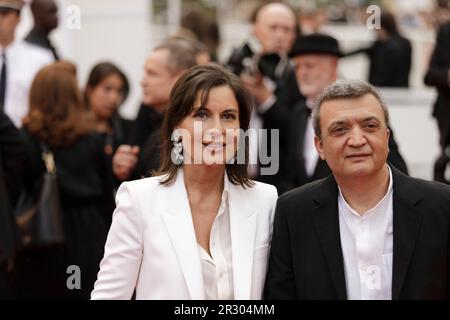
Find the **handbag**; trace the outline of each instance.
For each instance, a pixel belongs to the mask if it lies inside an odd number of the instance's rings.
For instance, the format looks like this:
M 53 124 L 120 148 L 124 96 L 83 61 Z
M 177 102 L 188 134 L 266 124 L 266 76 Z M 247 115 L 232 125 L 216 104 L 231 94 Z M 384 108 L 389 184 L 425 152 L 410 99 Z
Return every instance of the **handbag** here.
M 41 178 L 40 187 L 34 192 L 24 189 L 19 198 L 15 211 L 16 220 L 19 236 L 19 247 L 23 248 L 28 247 L 39 247 L 57 245 L 63 245 L 65 240 L 62 219 L 62 210 L 58 183 L 57 172 L 54 160 L 53 154 L 45 144 L 41 144 L 42 154 L 42 160 L 44 161 L 46 170 Z

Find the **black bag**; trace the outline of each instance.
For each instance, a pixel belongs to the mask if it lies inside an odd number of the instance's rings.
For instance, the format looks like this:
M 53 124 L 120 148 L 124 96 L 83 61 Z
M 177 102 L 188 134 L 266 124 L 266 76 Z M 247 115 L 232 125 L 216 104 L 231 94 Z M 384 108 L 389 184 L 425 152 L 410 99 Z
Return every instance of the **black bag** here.
M 52 152 L 43 143 L 42 147 L 42 158 L 45 164 L 46 170 L 43 175 L 40 186 L 37 192 L 32 192 L 25 190 L 21 193 L 15 210 L 16 220 L 18 228 L 19 238 L 19 246 L 23 248 L 28 247 L 38 247 L 64 244 L 64 233 L 62 221 L 62 213 L 56 168 Z

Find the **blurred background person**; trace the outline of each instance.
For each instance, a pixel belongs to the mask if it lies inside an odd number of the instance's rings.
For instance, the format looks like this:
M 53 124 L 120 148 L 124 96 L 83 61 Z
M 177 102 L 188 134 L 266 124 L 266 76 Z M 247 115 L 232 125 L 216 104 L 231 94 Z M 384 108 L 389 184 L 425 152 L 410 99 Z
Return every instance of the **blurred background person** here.
M 383 11 L 380 17 L 380 28 L 376 29 L 377 39 L 370 47 L 359 49 L 346 53 L 345 56 L 349 56 L 361 53 L 367 54 L 370 62 L 369 73 L 369 77 L 368 81 L 373 85 L 380 87 L 409 87 L 409 76 L 411 68 L 412 56 L 412 49 L 410 41 L 404 37 L 399 33 L 395 17 L 392 13 Z
M 195 40 L 199 42 L 206 47 L 206 49 L 210 56 L 212 61 L 218 62 L 218 51 L 221 39 L 219 27 L 216 21 L 200 10 L 196 9 L 192 9 L 184 13 L 182 17 L 181 16 L 180 26 L 182 29 L 190 31 L 194 38 L 193 40 Z
M 59 60 L 59 55 L 57 51 L 49 38 L 49 34 L 58 27 L 58 7 L 55 0 L 33 0 L 30 5 L 30 6 L 34 21 L 34 25 L 24 40 L 28 43 L 32 44 L 51 51 L 52 54 L 55 60 Z
M 15 32 L 20 20 L 20 15 L 24 2 L 20 0 L 0 0 L 0 85 L 0 112 L 5 112 L 17 128 L 21 127 L 23 116 L 27 114 L 28 110 L 28 95 L 30 86 L 33 79 L 38 70 L 43 66 L 53 61 L 52 55 L 45 50 L 19 40 L 15 40 Z
M 438 95 L 433 107 L 432 116 L 436 119 L 439 131 L 439 143 L 441 147 L 441 154 L 435 163 L 434 174 L 435 180 L 443 181 L 448 180 L 444 176 L 450 157 L 450 152 L 446 151 L 446 147 L 450 145 L 450 53 L 450 21 L 439 28 L 435 46 L 431 59 L 428 70 L 424 78 L 425 84 L 437 88 Z
M 110 158 L 118 147 L 126 142 L 129 126 L 131 121 L 122 118 L 119 113 L 119 108 L 126 99 L 130 90 L 128 80 L 124 73 L 115 65 L 109 62 L 102 62 L 95 65 L 90 71 L 84 91 L 84 95 L 86 107 L 94 113 L 96 121 L 96 130 L 105 136 L 105 152 Z
M 113 170 L 116 178 L 120 181 L 151 175 L 151 171 L 157 169 L 159 165 L 160 145 L 160 129 L 165 111 L 168 105 L 171 90 L 176 81 L 190 68 L 197 64 L 197 51 L 188 41 L 173 39 L 165 42 L 155 48 L 146 61 L 144 67 L 144 75 L 141 81 L 143 92 L 143 101 L 137 117 L 130 126 L 130 134 L 127 145 L 119 146 L 113 158 Z
M 296 12 L 286 4 L 278 2 L 268 2 L 261 5 L 256 8 L 251 18 L 252 26 L 252 34 L 243 46 L 234 50 L 227 64 L 228 68 L 240 76 L 244 84 L 252 95 L 256 106 L 253 111 L 250 127 L 259 133 L 250 137 L 250 176 L 256 180 L 275 185 L 280 194 L 287 190 L 281 171 L 285 166 L 283 160 L 288 149 L 286 131 L 286 125 L 291 107 L 297 100 L 302 99 L 296 82 L 294 70 L 289 62 L 288 53 L 291 48 L 295 38 L 299 31 L 299 27 Z M 279 158 L 279 167 L 276 173 L 267 175 L 261 173 L 262 167 L 273 166 L 273 161 L 268 164 L 261 163 L 263 149 L 267 149 L 267 156 Z M 261 129 L 266 130 L 268 139 L 263 140 L 260 134 Z M 279 138 L 274 145 L 270 137 L 276 132 Z
M 25 164 L 24 185 L 31 193 L 38 191 L 45 167 L 42 157 L 42 144 L 46 145 L 53 154 L 56 168 L 62 209 L 65 244 L 46 247 L 29 247 L 21 251 L 18 256 L 15 273 L 15 282 L 19 298 L 60 299 L 88 299 L 96 278 L 108 230 L 113 202 L 102 138 L 94 134 L 95 121 L 85 109 L 81 93 L 77 84 L 76 69 L 73 64 L 61 61 L 45 66 L 37 75 L 33 82 L 30 93 L 30 111 L 24 119 L 23 128 L 23 139 L 27 155 Z M 66 287 L 67 269 L 71 265 L 78 266 L 81 271 L 81 289 L 70 290 Z
M 23 172 L 24 150 L 22 141 L 20 137 L 20 132 L 3 112 L 0 112 L 0 300 L 5 299 L 12 299 L 15 297 L 11 279 L 11 272 L 14 265 L 14 259 L 16 247 L 16 227 L 13 209 L 21 189 L 21 179 Z
M 300 33 L 299 26 L 296 12 L 285 3 L 273 2 L 266 2 L 256 8 L 251 16 L 250 21 L 252 25 L 251 35 L 241 47 L 234 49 L 226 64 L 231 71 L 238 75 L 245 73 L 254 76 L 259 76 L 264 77 L 266 82 L 271 82 L 271 90 L 276 92 L 277 98 L 286 100 L 285 105 L 289 106 L 291 102 L 297 100 L 300 94 L 295 82 L 295 76 L 292 68 L 289 63 L 288 54 L 296 37 Z M 255 101 L 260 104 L 265 101 Z

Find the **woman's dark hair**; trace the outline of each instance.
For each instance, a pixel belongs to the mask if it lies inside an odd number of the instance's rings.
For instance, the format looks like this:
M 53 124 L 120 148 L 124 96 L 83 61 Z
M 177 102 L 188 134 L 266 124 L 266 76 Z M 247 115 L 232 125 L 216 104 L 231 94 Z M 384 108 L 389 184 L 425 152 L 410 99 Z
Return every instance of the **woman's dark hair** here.
M 240 128 L 245 131 L 248 130 L 251 112 L 251 100 L 239 77 L 222 67 L 216 64 L 209 64 L 194 67 L 187 71 L 175 84 L 171 92 L 168 109 L 165 113 L 161 131 L 162 143 L 160 168 L 153 175 L 166 175 L 160 183 L 164 185 L 170 185 L 176 177 L 178 169 L 177 165 L 173 163 L 171 156 L 173 145 L 171 139 L 172 134 L 175 129 L 186 117 L 192 113 L 196 99 L 199 94 L 203 106 L 206 106 L 211 89 L 222 86 L 227 86 L 232 90 L 238 103 Z M 236 162 L 232 164 L 226 164 L 226 172 L 231 183 L 245 187 L 251 187 L 254 183 L 248 176 L 248 141 L 244 141 L 245 150 L 245 164 L 240 164 Z
M 399 33 L 394 15 L 392 13 L 388 12 L 383 12 L 380 17 L 380 24 L 383 29 L 389 34 L 387 35 L 394 36 L 399 34 Z
M 89 89 L 93 89 L 101 83 L 105 79 L 109 76 L 114 74 L 119 76 L 123 82 L 123 98 L 121 102 L 122 103 L 125 101 L 129 93 L 129 83 L 127 78 L 123 72 L 115 65 L 109 62 L 102 62 L 95 65 L 92 69 L 89 75 L 84 92 L 84 98 L 86 106 L 89 106 L 89 95 L 88 93 Z

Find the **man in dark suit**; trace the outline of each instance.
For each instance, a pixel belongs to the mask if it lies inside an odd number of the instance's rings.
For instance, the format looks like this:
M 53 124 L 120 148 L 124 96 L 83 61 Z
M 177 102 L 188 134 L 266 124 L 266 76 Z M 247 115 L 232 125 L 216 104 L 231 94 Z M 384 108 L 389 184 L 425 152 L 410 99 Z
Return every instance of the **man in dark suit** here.
M 316 100 L 313 111 L 313 120 L 315 135 L 314 142 L 321 159 L 326 161 L 332 172 L 330 176 L 291 191 L 280 197 L 277 203 L 268 272 L 265 287 L 265 299 L 450 299 L 450 187 L 441 183 L 424 181 L 406 176 L 386 162 L 389 148 L 388 110 L 374 87 L 362 81 L 344 80 L 329 86 Z
M 429 68 L 424 78 L 425 84 L 436 87 L 438 94 L 432 113 L 437 122 L 439 131 L 439 140 L 441 148 L 441 154 L 435 163 L 434 172 L 434 179 L 438 181 L 446 181 L 445 175 L 445 171 L 450 158 L 450 153 L 447 148 L 450 144 L 450 57 L 450 21 L 439 28 L 435 48 L 431 59 Z
M 0 299 L 12 298 L 10 283 L 10 273 L 15 250 L 15 223 L 12 209 L 21 189 L 21 184 L 17 182 L 22 180 L 21 178 L 24 153 L 23 145 L 20 138 L 19 131 L 5 114 L 0 111 Z
M 301 92 L 307 99 L 306 101 L 298 101 L 289 117 L 289 130 L 288 139 L 289 151 L 287 162 L 286 179 L 290 181 L 291 187 L 297 187 L 329 175 L 330 171 L 325 161 L 320 160 L 313 143 L 314 133 L 312 125 L 311 111 L 313 103 L 322 90 L 336 81 L 339 58 L 342 56 L 337 40 L 330 36 L 322 34 L 311 34 L 297 39 L 290 54 L 295 65 L 297 81 Z M 389 156 L 388 161 L 401 171 L 407 174 L 407 166 L 401 155 L 391 130 L 389 138 Z
M 157 46 L 148 58 L 144 66 L 144 75 L 141 83 L 143 91 L 143 101 L 136 119 L 131 125 L 128 145 L 120 145 L 113 157 L 113 171 L 118 181 L 135 179 L 150 176 L 152 171 L 158 169 L 160 153 L 160 128 L 162 124 L 164 113 L 168 105 L 171 89 L 179 78 L 190 68 L 197 64 L 197 52 L 191 43 L 182 39 L 170 39 Z
M 376 41 L 369 47 L 359 49 L 346 53 L 345 56 L 349 56 L 361 53 L 366 54 L 370 61 L 369 74 L 368 81 L 373 85 L 379 87 L 409 87 L 409 76 L 411 68 L 412 56 L 412 49 L 410 41 L 402 36 L 398 30 L 396 21 L 394 15 L 389 12 L 383 12 L 380 17 L 380 28 L 376 29 L 377 37 Z
M 284 177 L 283 171 L 286 166 L 283 161 L 288 150 L 286 125 L 291 108 L 296 101 L 304 99 L 299 92 L 293 68 L 289 61 L 288 54 L 299 31 L 299 26 L 296 13 L 290 6 L 279 2 L 266 2 L 256 8 L 251 18 L 252 28 L 252 34 L 241 48 L 234 50 L 227 64 L 230 70 L 241 77 L 242 81 L 253 97 L 255 106 L 251 119 L 250 126 L 254 131 L 266 130 L 268 140 L 262 137 L 250 139 L 250 175 L 256 180 L 276 186 L 280 194 L 288 190 L 287 181 Z M 271 137 L 274 132 L 278 133 L 278 140 L 272 145 Z
M 424 79 L 426 85 L 437 87 L 438 92 L 438 96 L 433 109 L 433 116 L 437 119 L 440 136 L 441 145 L 443 145 L 450 126 L 450 44 L 450 21 L 440 27 L 437 36 L 436 44 L 432 56 L 429 67 Z

